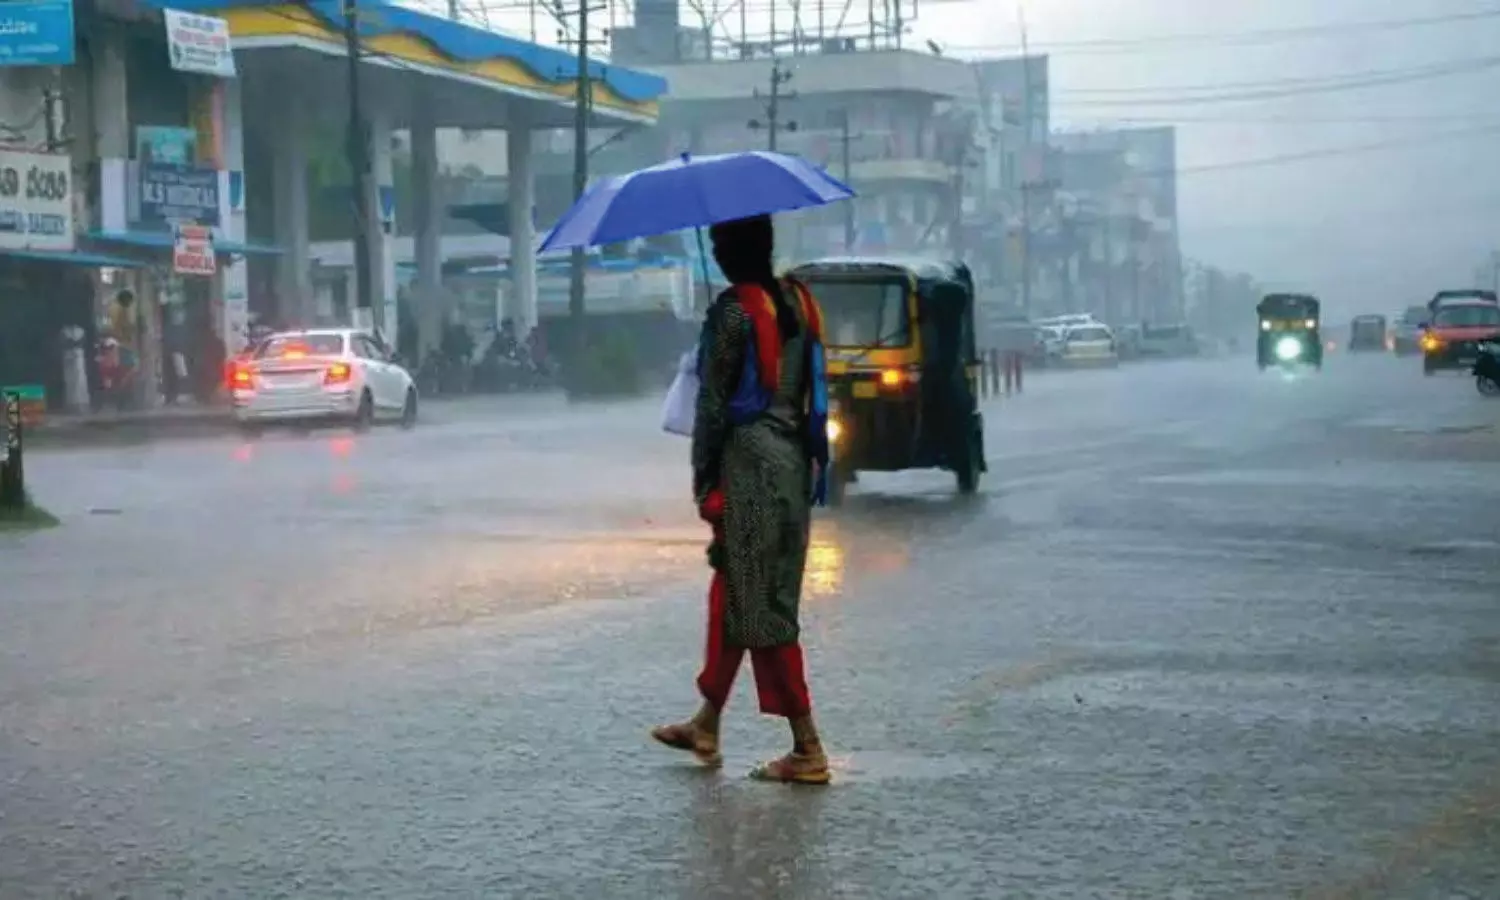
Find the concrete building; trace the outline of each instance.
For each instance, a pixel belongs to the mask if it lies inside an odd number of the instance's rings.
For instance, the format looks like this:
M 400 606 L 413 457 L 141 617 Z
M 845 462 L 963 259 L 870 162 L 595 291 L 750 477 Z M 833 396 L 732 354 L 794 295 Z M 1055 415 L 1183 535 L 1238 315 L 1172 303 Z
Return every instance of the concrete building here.
M 1176 129 L 1164 127 L 1115 129 L 1053 134 L 1053 143 L 1061 155 L 1059 211 L 1063 239 L 1059 247 L 1067 268 L 1065 305 L 1093 311 L 1113 322 L 1175 323 L 1182 320 L 1184 308 L 1176 190 Z
M 256 4 L 202 0 L 167 0 L 95 0 L 87 2 L 18 6 L 16 15 L 47 16 L 1 37 L 0 43 L 36 34 L 47 39 L 0 46 L 0 113 L 6 116 L 0 168 L 44 186 L 44 192 L 7 192 L 0 176 L 0 283 L 11 286 L 0 299 L 0 379 L 55 381 L 56 359 L 37 348 L 56 347 L 58 329 L 67 324 L 122 330 L 140 356 L 139 402 L 156 402 L 158 374 L 214 389 L 224 356 L 242 347 L 251 314 L 294 322 L 319 322 L 309 236 L 309 168 L 320 126 L 338 135 L 349 115 L 343 8 L 324 4 Z M 351 305 L 352 324 L 375 328 L 395 344 L 398 328 L 393 134 L 404 131 L 411 156 L 414 284 L 410 310 L 428 344 L 449 297 L 442 287 L 436 129 L 501 130 L 521 137 L 506 142 L 510 238 L 529 252 L 510 254 L 508 274 L 520 320 L 535 322 L 537 292 L 531 134 L 570 123 L 579 72 L 576 56 L 378 0 L 362 0 L 360 76 L 374 172 L 362 191 L 345 191 L 349 223 L 370 235 L 370 306 Z M 649 73 L 591 63 L 594 126 L 651 124 L 666 83 Z M 206 62 L 184 63 L 184 29 L 188 38 L 218 41 Z M 123 291 L 132 298 L 128 316 L 115 301 Z

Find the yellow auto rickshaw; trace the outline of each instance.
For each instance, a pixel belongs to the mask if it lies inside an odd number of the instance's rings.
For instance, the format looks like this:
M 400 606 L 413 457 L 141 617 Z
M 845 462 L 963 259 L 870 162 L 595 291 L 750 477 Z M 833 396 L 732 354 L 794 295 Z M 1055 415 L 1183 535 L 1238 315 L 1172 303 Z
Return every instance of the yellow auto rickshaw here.
M 986 468 L 982 417 L 977 401 L 981 364 L 976 348 L 973 281 L 969 269 L 960 263 L 878 257 L 827 259 L 799 265 L 787 274 L 807 284 L 823 309 L 830 401 L 829 431 L 833 458 L 828 503 L 838 505 L 861 471 L 889 472 L 932 467 L 954 472 L 960 493 L 974 493 Z

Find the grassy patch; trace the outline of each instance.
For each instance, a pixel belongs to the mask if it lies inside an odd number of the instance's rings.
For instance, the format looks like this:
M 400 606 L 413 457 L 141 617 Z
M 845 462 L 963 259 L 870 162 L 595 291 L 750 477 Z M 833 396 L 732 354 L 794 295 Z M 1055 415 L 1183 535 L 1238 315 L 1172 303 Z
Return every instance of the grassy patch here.
M 28 504 L 19 508 L 9 507 L 0 507 L 0 533 L 33 531 L 54 527 L 60 524 L 59 520 L 50 513 L 38 506 Z

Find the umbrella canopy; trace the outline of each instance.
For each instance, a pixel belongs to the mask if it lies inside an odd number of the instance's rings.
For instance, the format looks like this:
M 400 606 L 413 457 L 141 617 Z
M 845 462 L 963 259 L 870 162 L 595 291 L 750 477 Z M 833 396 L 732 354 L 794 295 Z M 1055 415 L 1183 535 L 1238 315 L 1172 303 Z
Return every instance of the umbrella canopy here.
M 678 159 L 602 181 L 590 188 L 562 217 L 540 245 L 540 252 L 621 242 L 647 236 L 709 226 L 719 222 L 822 205 L 854 197 L 853 190 L 800 157 L 764 151 L 748 152 L 697 157 L 684 154 Z

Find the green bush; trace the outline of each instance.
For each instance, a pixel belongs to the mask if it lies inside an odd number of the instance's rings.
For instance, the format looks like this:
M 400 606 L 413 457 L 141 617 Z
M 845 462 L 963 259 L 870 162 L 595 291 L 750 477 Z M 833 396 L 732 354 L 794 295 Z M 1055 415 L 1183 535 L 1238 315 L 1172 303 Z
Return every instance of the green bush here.
M 565 372 L 566 387 L 570 396 L 579 398 L 632 396 L 642 392 L 643 376 L 639 355 L 633 341 L 620 333 L 607 333 L 590 335 L 581 354 L 575 354 Z

